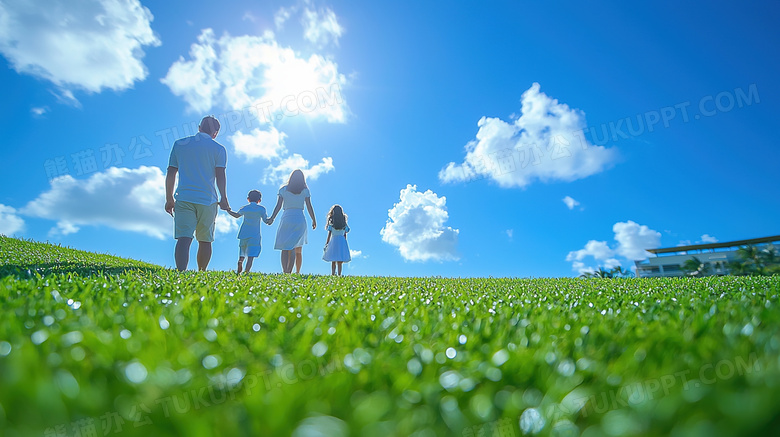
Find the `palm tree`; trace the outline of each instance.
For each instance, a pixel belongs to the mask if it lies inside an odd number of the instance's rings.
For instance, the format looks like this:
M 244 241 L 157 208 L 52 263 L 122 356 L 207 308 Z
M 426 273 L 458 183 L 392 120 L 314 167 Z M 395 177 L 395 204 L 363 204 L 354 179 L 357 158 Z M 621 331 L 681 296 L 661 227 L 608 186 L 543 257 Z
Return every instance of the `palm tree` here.
M 768 266 L 778 264 L 780 263 L 780 253 L 778 253 L 778 249 L 772 244 L 770 244 L 765 247 L 759 252 L 759 257 L 761 261 L 764 266 Z
M 610 270 L 610 272 L 612 276 L 610 277 L 632 277 L 635 275 L 630 270 L 626 270 L 622 268 L 623 267 L 619 265 Z
M 583 278 L 612 278 L 613 276 L 612 272 L 607 270 L 600 266 L 599 269 L 594 271 L 585 271 L 578 277 Z
M 710 270 L 709 265 L 704 263 L 698 258 L 694 256 L 690 259 L 686 260 L 682 265 L 681 268 L 688 276 L 693 276 L 700 277 L 708 275 Z
M 731 275 L 738 276 L 745 276 L 750 274 L 750 269 L 748 265 L 744 262 L 737 260 L 728 262 L 728 269 Z
M 763 266 L 761 251 L 757 245 L 747 245 L 746 246 L 740 247 L 737 252 L 739 257 L 745 265 L 748 274 L 754 274 L 763 275 Z

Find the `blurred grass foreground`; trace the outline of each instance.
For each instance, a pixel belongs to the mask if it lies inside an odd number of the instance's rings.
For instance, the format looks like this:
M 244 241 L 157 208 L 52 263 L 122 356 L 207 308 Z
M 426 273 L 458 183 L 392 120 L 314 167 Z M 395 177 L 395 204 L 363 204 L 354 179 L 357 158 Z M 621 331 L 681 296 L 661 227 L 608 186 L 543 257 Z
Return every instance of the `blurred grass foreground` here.
M 780 276 L 635 279 L 469 279 L 311 276 L 254 274 L 238 276 L 231 272 L 182 273 L 141 262 L 0 236 L 0 435 L 53 437 L 134 436 L 603 436 L 645 435 L 702 436 L 778 435 L 780 424 Z

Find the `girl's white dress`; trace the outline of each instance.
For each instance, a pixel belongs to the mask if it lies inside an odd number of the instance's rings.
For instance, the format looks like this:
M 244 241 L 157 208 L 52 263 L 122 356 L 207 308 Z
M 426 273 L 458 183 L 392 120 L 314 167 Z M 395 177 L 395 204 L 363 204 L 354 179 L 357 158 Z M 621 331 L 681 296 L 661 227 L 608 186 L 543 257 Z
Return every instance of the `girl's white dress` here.
M 345 236 L 350 230 L 349 226 L 347 226 L 343 229 L 334 229 L 331 225 L 327 226 L 327 230 L 331 232 L 331 238 L 326 248 L 322 260 L 329 262 L 347 262 L 351 261 L 350 250 Z

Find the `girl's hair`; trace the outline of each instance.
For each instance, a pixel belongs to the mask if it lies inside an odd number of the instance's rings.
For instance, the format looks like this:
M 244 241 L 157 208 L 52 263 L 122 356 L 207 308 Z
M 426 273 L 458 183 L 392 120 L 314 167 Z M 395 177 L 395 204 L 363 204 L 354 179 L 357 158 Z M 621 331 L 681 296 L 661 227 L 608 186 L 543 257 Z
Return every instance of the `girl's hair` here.
M 295 169 L 291 174 L 286 185 L 286 190 L 294 194 L 300 194 L 307 186 L 303 172 L 299 169 Z
M 337 204 L 332 206 L 332 207 L 328 213 L 326 221 L 326 224 L 332 226 L 333 228 L 338 230 L 346 228 L 347 222 L 347 216 L 340 205 Z

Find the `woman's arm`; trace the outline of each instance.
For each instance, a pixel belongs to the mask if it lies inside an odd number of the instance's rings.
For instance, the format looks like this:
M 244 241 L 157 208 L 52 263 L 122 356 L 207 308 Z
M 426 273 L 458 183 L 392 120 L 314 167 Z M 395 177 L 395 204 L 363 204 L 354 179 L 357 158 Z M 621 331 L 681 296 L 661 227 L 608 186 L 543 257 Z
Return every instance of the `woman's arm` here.
M 317 223 L 316 224 L 316 219 L 310 199 L 310 197 L 306 197 L 305 200 L 306 205 L 309 213 L 312 220 L 312 229 L 316 229 Z
M 328 231 L 328 233 L 326 241 L 326 247 L 329 242 L 331 238 L 331 231 Z
M 274 210 L 268 222 L 269 226 L 273 222 L 276 216 L 281 209 L 283 204 L 283 200 L 282 196 L 278 196 L 278 200 Z

